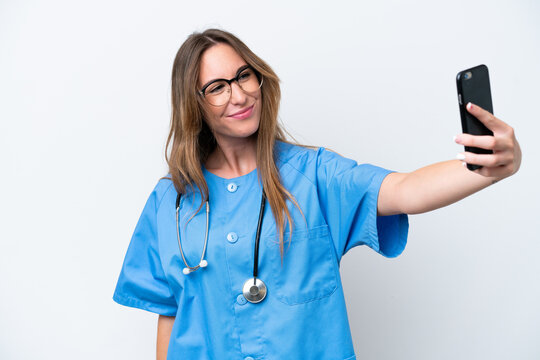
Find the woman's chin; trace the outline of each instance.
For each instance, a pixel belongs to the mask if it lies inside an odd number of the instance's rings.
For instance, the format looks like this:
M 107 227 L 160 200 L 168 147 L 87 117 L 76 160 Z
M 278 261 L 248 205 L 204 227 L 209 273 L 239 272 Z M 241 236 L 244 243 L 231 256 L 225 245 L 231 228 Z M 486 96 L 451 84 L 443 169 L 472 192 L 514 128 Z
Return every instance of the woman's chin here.
M 246 126 L 235 126 L 232 128 L 230 128 L 218 135 L 219 137 L 236 138 L 249 138 L 256 134 L 258 129 L 258 122 L 255 124 L 243 124 Z

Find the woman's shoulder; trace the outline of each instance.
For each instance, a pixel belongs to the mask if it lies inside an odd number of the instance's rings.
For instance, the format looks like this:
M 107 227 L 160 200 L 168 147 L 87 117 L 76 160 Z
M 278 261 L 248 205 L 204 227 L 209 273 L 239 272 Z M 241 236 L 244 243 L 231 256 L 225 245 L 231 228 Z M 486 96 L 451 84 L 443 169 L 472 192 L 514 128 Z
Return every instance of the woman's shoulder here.
M 329 177 L 350 170 L 357 166 L 357 162 L 351 159 L 346 158 L 331 150 L 322 147 L 308 146 L 284 142 L 280 142 L 278 146 L 280 153 L 279 159 L 277 163 L 283 176 L 287 177 L 293 174 L 300 174 L 314 184 L 318 183 L 317 179 Z
M 154 187 L 153 192 L 154 193 L 156 198 L 157 204 L 160 204 L 163 197 L 170 191 L 174 191 L 176 194 L 176 192 L 172 179 L 170 172 L 168 174 L 160 178 L 159 179 Z
M 296 168 L 303 168 L 306 166 L 313 166 L 317 167 L 332 162 L 339 162 L 352 163 L 357 164 L 354 160 L 346 158 L 330 149 L 324 147 L 307 145 L 296 144 L 290 142 L 276 141 L 277 162 L 281 165 L 288 163 L 290 165 Z
M 285 163 L 290 162 L 305 161 L 316 157 L 318 152 L 321 148 L 314 146 L 306 145 L 285 141 L 281 141 L 277 140 L 275 146 L 275 153 L 277 162 L 284 164 Z

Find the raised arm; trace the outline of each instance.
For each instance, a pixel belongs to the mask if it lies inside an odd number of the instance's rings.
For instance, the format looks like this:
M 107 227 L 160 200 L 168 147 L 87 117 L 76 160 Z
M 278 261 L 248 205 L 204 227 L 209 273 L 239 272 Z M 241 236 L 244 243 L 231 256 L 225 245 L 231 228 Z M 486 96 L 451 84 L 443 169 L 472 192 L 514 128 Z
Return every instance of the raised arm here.
M 378 210 L 378 215 L 391 215 L 400 213 L 415 214 L 426 212 L 440 208 L 460 200 L 488 186 L 517 172 L 521 163 L 521 150 L 515 136 L 514 129 L 490 113 L 476 105 L 468 104 L 466 109 L 493 132 L 494 136 L 475 136 L 468 134 L 459 134 L 454 141 L 459 144 L 493 150 L 493 154 L 476 154 L 468 152 L 459 153 L 456 160 L 444 161 L 427 166 L 410 173 L 391 173 L 384 180 L 379 191 Z M 484 166 L 480 169 L 471 171 L 466 168 L 466 163 Z

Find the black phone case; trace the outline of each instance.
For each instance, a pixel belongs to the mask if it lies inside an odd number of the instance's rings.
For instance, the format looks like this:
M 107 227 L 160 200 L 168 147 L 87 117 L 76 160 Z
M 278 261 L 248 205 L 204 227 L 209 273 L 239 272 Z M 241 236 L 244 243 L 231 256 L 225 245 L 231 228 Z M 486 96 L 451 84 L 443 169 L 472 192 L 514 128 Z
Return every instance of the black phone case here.
M 467 103 L 471 102 L 479 106 L 493 114 L 493 109 L 488 69 L 486 65 L 481 65 L 459 72 L 456 78 L 460 113 L 463 132 L 474 135 L 493 135 L 493 132 L 466 110 Z M 480 148 L 465 146 L 465 151 L 480 154 L 492 154 L 492 151 Z M 483 166 L 467 164 L 467 168 L 471 170 L 479 169 Z

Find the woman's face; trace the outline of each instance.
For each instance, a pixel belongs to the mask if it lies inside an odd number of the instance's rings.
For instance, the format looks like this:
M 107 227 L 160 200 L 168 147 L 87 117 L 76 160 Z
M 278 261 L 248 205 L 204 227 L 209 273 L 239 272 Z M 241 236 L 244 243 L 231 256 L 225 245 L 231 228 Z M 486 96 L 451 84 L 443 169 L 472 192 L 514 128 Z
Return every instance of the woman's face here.
M 231 94 L 228 102 L 220 106 L 216 106 L 210 105 L 205 99 L 204 106 L 207 123 L 212 130 L 218 142 L 231 141 L 248 138 L 256 132 L 259 126 L 261 110 L 261 90 L 258 89 L 254 92 L 246 93 L 241 89 L 236 81 L 231 82 Z M 205 85 L 216 79 L 229 79 L 234 78 L 237 74 L 239 69 L 247 64 L 232 47 L 226 44 L 219 43 L 206 50 L 203 54 L 200 65 L 200 72 L 198 86 L 197 90 L 201 90 Z

